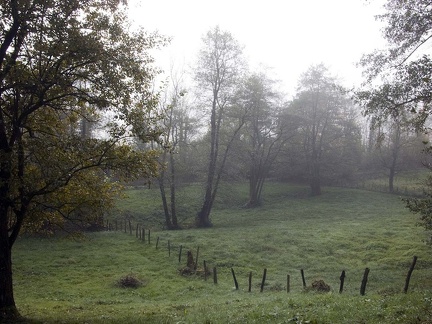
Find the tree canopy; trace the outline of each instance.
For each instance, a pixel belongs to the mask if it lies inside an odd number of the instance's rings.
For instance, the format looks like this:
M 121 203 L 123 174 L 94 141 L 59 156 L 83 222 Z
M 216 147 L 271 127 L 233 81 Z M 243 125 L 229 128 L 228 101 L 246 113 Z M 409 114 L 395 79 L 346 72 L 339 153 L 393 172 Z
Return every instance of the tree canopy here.
M 11 248 L 22 228 L 35 228 L 69 218 L 82 220 L 88 217 L 99 217 L 98 209 L 108 206 L 116 187 L 108 181 L 108 175 L 118 179 L 136 176 L 151 177 L 156 173 L 156 151 L 137 151 L 130 145 L 133 137 L 145 142 L 158 140 L 161 131 L 157 126 L 159 116 L 155 112 L 158 96 L 153 91 L 152 81 L 157 73 L 148 50 L 163 45 L 166 40 L 156 34 L 147 34 L 142 29 L 132 33 L 124 12 L 124 0 L 77 0 L 65 1 L 53 0 L 33 1 L 1 0 L 0 6 L 0 164 L 0 319 L 17 314 L 12 289 Z M 83 136 L 79 129 L 86 121 L 99 125 L 93 136 Z
M 383 34 L 388 43 L 388 47 L 364 56 L 361 63 L 365 68 L 365 73 L 367 77 L 365 87 L 356 93 L 357 99 L 364 108 L 365 114 L 372 117 L 375 125 L 380 125 L 388 119 L 397 121 L 403 118 L 405 125 L 409 125 L 418 131 L 423 131 L 429 134 L 429 130 L 426 123 L 431 114 L 430 108 L 432 97 L 432 62 L 428 47 L 432 37 L 432 9 L 430 1 L 416 0 L 388 0 L 385 5 L 386 12 L 377 18 L 385 23 Z M 430 180 L 424 199 L 407 199 L 407 207 L 412 211 L 420 214 L 424 226 L 429 230 L 431 221 L 430 209 L 432 205 L 431 182 Z M 428 142 L 425 151 L 431 153 L 431 147 Z

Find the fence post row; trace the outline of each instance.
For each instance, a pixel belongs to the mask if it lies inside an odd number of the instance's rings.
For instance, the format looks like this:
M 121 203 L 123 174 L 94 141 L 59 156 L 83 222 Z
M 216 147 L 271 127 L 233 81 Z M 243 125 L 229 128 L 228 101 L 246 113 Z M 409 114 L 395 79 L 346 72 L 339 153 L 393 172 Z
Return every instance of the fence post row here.
M 403 291 L 406 294 L 408 290 L 411 277 L 415 267 L 418 257 L 414 256 L 407 274 Z M 365 268 L 360 289 L 360 295 L 365 295 L 368 278 L 370 270 L 369 268 Z M 115 231 L 123 231 L 123 222 L 118 223 L 117 218 L 114 222 L 114 226 L 107 220 L 106 227 L 108 231 L 110 231 L 115 228 Z M 145 242 L 146 240 L 144 227 L 140 224 L 136 224 L 136 237 Z M 345 278 L 347 273 L 343 270 L 340 276 L 340 282 L 339 293 L 343 292 Z M 132 236 L 132 224 L 130 219 L 124 219 L 124 232 L 127 233 L 127 227 L 129 227 L 129 232 Z M 267 269 L 265 267 L 263 274 L 260 290 L 260 292 L 263 292 L 266 278 Z M 231 270 L 236 290 L 240 289 L 238 283 L 233 267 Z M 252 286 L 252 272 L 249 272 L 248 281 L 248 292 L 251 292 Z M 303 288 L 307 287 L 305 278 L 304 269 L 300 269 Z M 286 280 L 286 290 L 288 294 L 290 291 L 290 276 L 288 273 Z M 205 260 L 203 261 L 204 267 L 204 279 L 207 281 L 208 268 Z M 215 266 L 213 269 L 213 276 L 214 284 L 218 284 L 217 277 L 217 270 Z M 195 272 L 197 269 L 199 253 L 199 245 L 196 252 L 196 259 L 194 265 Z M 183 245 L 180 245 L 178 259 L 180 264 L 181 262 Z M 148 229 L 147 239 L 149 245 L 151 242 L 151 231 Z M 169 239 L 167 244 L 169 257 L 171 254 L 171 243 Z M 156 245 L 156 249 L 158 249 L 160 238 L 158 235 Z

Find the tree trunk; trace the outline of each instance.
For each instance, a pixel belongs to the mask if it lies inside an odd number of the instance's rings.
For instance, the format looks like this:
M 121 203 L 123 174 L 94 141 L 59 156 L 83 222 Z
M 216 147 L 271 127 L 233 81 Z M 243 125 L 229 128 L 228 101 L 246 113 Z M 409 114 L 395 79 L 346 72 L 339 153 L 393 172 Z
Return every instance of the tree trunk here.
M 210 220 L 210 214 L 212 206 L 212 190 L 207 185 L 206 194 L 203 205 L 200 211 L 197 216 L 196 222 L 196 226 L 199 227 L 203 228 L 208 227 L 212 227 L 212 224 Z
M 10 164 L 7 160 L 0 163 L 0 322 L 11 322 L 16 319 L 21 318 L 15 304 L 13 292 L 12 261 L 12 245 L 17 235 L 17 231 L 13 231 L 13 241 L 9 237 L 9 215 L 10 207 L 8 197 L 10 189 L 9 185 L 9 181 L 11 174 L 10 170 L 11 170 Z M 1 147 L 0 152 L 5 155 L 10 151 Z M 15 227 L 20 226 L 20 223 L 15 224 Z M 2 146 L 6 146 L 4 142 L 2 142 Z
M 11 253 L 12 247 L 9 241 L 8 228 L 7 208 L 0 206 L 0 323 L 13 322 L 11 321 L 21 318 L 15 304 L 13 292 L 12 263 L 12 257 Z
M 398 125 L 397 127 L 393 145 L 392 152 L 392 157 L 391 164 L 389 170 L 389 192 L 392 193 L 394 192 L 394 180 L 396 172 L 396 170 L 398 162 L 399 151 L 400 145 L 400 135 L 401 137 L 400 130 L 400 126 Z
M 172 227 L 170 215 L 167 201 L 166 196 L 164 181 L 164 173 L 163 171 L 159 179 L 159 185 L 161 196 L 163 206 L 165 217 L 165 222 L 168 229 L 169 229 Z
M 395 167 L 392 165 L 390 169 L 389 176 L 389 192 L 392 193 L 394 192 L 394 183 L 395 171 Z
M 171 181 L 170 185 L 171 203 L 171 219 L 172 229 L 179 229 L 178 218 L 177 220 L 176 203 L 176 198 L 175 169 L 175 163 L 173 155 L 173 153 L 170 153 L 170 163 Z
M 217 92 L 215 89 L 212 107 L 210 127 L 210 136 L 211 144 L 209 156 L 209 165 L 208 169 L 207 178 L 206 188 L 204 201 L 200 212 L 198 212 L 196 220 L 196 227 L 211 227 L 210 214 L 213 203 L 213 184 L 215 179 L 216 169 L 216 164 L 218 156 L 218 127 L 216 119 L 217 96 Z
M 318 166 L 315 162 L 312 167 L 312 172 L 310 181 L 311 193 L 312 196 L 317 196 L 321 195 L 321 190 L 320 175 L 319 164 Z

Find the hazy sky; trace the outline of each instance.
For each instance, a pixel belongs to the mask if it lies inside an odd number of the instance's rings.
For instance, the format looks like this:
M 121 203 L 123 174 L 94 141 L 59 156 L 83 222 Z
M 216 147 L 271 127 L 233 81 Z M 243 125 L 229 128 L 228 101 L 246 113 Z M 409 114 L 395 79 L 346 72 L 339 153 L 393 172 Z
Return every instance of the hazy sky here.
M 158 64 L 167 71 L 172 61 L 177 66 L 187 69 L 194 64 L 204 34 L 218 24 L 222 30 L 229 31 L 244 47 L 244 53 L 252 69 L 260 64 L 271 68 L 271 76 L 282 81 L 287 93 L 292 96 L 299 77 L 311 64 L 323 63 L 328 66 L 332 74 L 338 76 L 347 87 L 360 82 L 361 71 L 354 66 L 363 54 L 383 45 L 379 23 L 373 17 L 381 11 L 382 0 L 369 1 L 365 0 L 231 0 L 208 1 L 204 0 L 129 0 L 130 10 L 130 18 L 150 31 L 158 30 L 161 34 L 173 37 L 171 45 L 156 54 Z

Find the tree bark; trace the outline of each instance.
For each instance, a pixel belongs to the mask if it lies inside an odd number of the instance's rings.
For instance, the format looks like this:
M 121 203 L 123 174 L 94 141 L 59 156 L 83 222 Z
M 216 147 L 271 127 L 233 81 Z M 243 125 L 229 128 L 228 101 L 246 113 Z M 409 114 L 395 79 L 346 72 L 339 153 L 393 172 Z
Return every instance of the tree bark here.
M 213 184 L 215 179 L 216 169 L 216 164 L 218 156 L 218 127 L 217 123 L 216 118 L 217 96 L 218 94 L 217 90 L 214 90 L 214 96 L 212 106 L 211 121 L 210 125 L 211 139 L 211 144 L 209 158 L 209 165 L 208 169 L 207 178 L 204 201 L 201 210 L 197 213 L 196 226 L 199 227 L 211 227 L 210 214 L 213 203 L 213 196 L 214 198 L 213 189 L 214 191 Z
M 0 206 L 0 322 L 11 322 L 16 319 L 21 318 L 16 307 L 14 298 L 13 289 L 12 266 L 12 252 L 11 254 L 12 247 L 9 240 L 8 229 L 8 225 L 7 208 Z
M 9 182 L 11 174 L 10 169 L 10 164 L 7 160 L 0 163 L 0 322 L 6 322 L 21 318 L 16 307 L 14 298 L 13 289 L 12 264 L 12 246 L 17 233 L 16 231 L 12 232 L 13 236 L 11 239 L 9 236 L 9 219 L 10 203 L 8 199 L 10 189 Z M 10 150 L 7 149 L 7 144 L 5 140 L 5 136 L 2 136 L 0 152 L 5 156 Z M 15 227 L 19 226 L 18 222 Z
M 311 190 L 311 195 L 313 196 L 317 196 L 321 195 L 321 186 L 320 177 L 319 162 L 313 162 L 312 165 L 310 184 Z
M 170 163 L 171 169 L 170 167 L 171 175 L 170 191 L 171 197 L 171 219 L 172 229 L 179 229 L 180 227 L 178 223 L 176 205 L 176 185 L 175 180 L 176 182 L 175 175 L 175 162 L 174 157 L 172 153 L 170 153 Z

